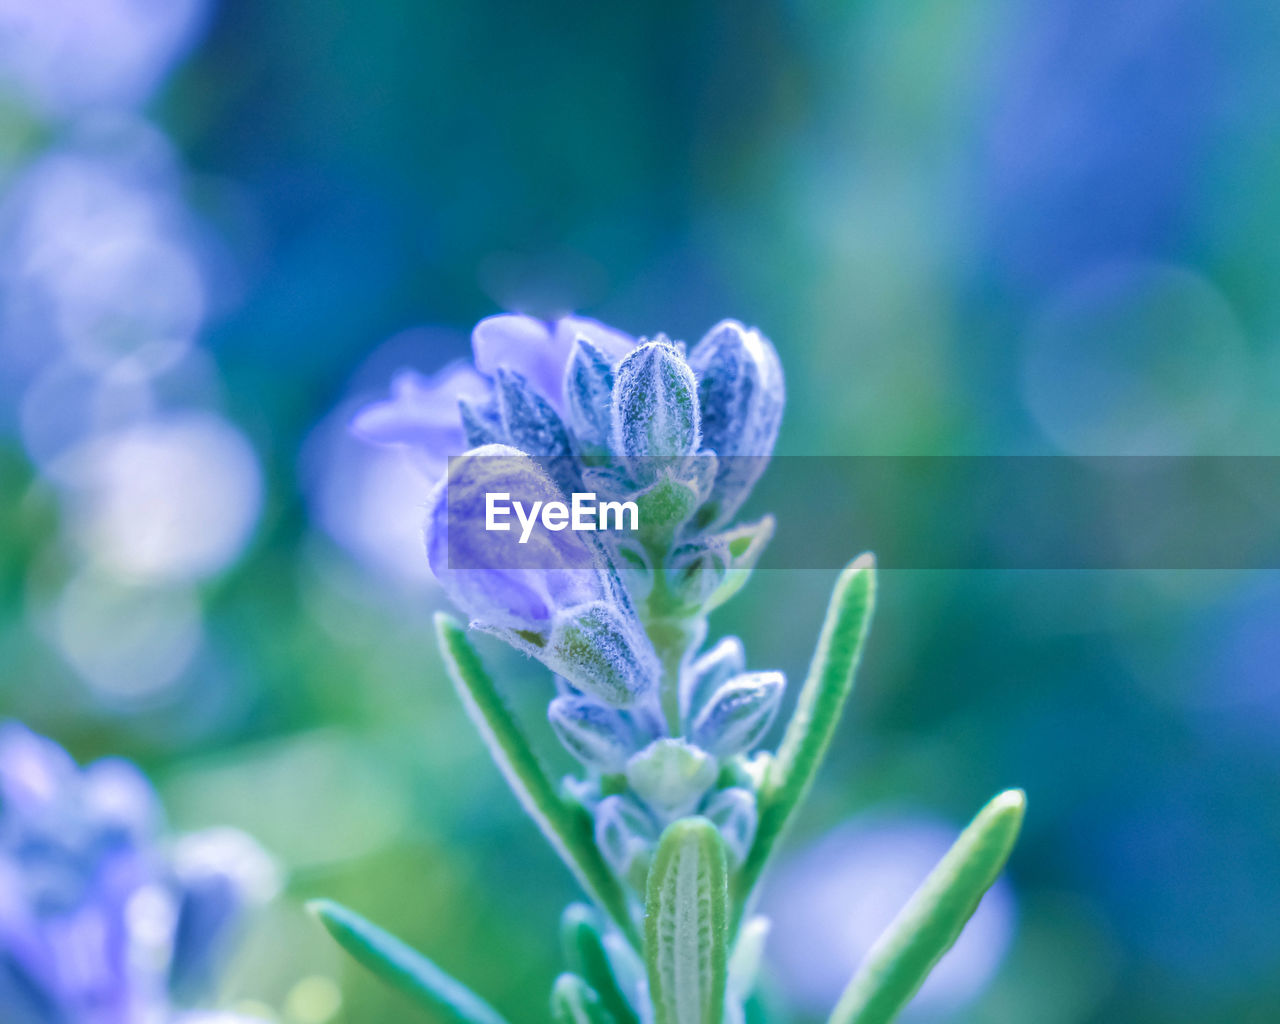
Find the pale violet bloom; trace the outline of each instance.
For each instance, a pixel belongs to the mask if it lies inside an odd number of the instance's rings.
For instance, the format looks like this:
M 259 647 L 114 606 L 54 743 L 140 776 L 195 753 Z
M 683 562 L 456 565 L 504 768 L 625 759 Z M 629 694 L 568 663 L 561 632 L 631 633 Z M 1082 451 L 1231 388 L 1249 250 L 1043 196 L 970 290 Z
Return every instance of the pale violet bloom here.
M 607 598 L 609 586 L 598 554 L 579 533 L 569 530 L 551 531 L 538 525 L 522 543 L 520 521 L 507 515 L 503 531 L 487 529 L 489 494 L 504 493 L 527 506 L 565 500 L 561 491 L 538 463 L 513 447 L 495 444 L 480 447 L 455 458 L 428 500 L 426 523 L 427 557 L 432 570 L 458 608 L 487 626 L 540 632 L 548 628 L 558 612 Z
M 166 845 L 161 809 L 151 788 L 136 767 L 120 759 L 104 759 L 81 769 L 60 746 L 14 722 L 0 725 L 0 1019 L 7 1024 L 167 1024 L 176 1012 L 175 995 L 202 995 L 246 907 L 275 892 L 274 867 L 247 837 L 220 832 L 182 840 L 176 853 Z
M 375 444 L 404 447 L 429 477 L 436 478 L 442 474 L 449 456 L 459 454 L 468 447 L 459 410 L 459 400 L 481 402 L 488 398 L 490 390 L 489 382 L 470 365 L 459 361 L 450 364 L 429 377 L 412 370 L 403 370 L 392 379 L 390 398 L 366 406 L 357 413 L 351 427 L 358 437 Z
M 657 659 L 626 595 L 598 548 L 577 532 L 536 526 L 522 543 L 520 522 L 503 532 L 487 529 L 489 494 L 506 493 L 526 505 L 564 501 L 560 488 L 535 461 L 515 448 L 497 444 L 479 447 L 451 461 L 447 475 L 436 486 L 428 503 L 426 533 L 427 555 L 433 572 L 454 603 L 471 617 L 473 626 L 501 634 L 509 643 L 538 658 L 577 687 L 612 705 L 628 705 L 650 691 L 659 674 Z
M 586 317 L 565 317 L 549 322 L 524 315 L 504 314 L 483 319 L 472 331 L 473 365 L 456 361 L 430 377 L 405 369 L 393 379 L 390 398 L 370 404 L 357 413 L 351 425 L 357 436 L 372 443 L 404 447 L 431 478 L 439 477 L 449 456 L 459 454 L 479 441 L 466 431 L 459 403 L 467 403 L 478 420 L 497 419 L 495 385 L 501 370 L 526 383 L 560 418 L 565 414 L 565 380 L 576 339 L 583 338 L 615 363 L 637 344 L 630 336 Z M 486 440 L 508 440 L 502 432 L 496 432 Z
M 546 322 L 526 315 L 500 314 L 480 321 L 473 330 L 472 342 L 476 368 L 483 374 L 495 377 L 500 367 L 513 371 L 526 379 L 563 417 L 565 413 L 564 393 L 566 372 L 575 341 L 583 337 L 615 364 L 637 344 L 634 339 L 620 331 L 588 318 L 569 316 Z

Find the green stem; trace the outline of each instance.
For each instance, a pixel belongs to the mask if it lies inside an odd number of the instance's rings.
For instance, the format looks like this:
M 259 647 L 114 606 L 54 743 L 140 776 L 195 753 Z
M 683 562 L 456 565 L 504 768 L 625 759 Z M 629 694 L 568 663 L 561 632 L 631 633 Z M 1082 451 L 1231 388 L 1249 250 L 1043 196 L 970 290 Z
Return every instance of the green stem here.
M 679 703 L 679 685 L 681 669 L 687 656 L 705 635 L 705 617 L 695 614 L 683 614 L 667 584 L 665 570 L 656 552 L 650 552 L 659 568 L 655 571 L 653 584 L 642 610 L 642 623 L 663 667 L 663 675 L 660 686 L 662 712 L 670 735 L 678 737 L 682 733 Z
M 682 666 L 690 649 L 702 633 L 697 620 L 674 618 L 648 620 L 646 630 L 663 667 L 663 676 L 661 682 L 661 707 L 671 736 L 679 736 L 682 730 L 679 703 L 679 683 Z

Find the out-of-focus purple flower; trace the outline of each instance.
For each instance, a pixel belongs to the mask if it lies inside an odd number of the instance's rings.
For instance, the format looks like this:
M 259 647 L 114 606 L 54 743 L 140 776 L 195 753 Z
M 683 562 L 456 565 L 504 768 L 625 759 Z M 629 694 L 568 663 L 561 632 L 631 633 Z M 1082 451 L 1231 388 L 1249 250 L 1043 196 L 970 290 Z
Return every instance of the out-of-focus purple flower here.
M 0 1019 L 7 1024 L 161 1024 L 172 1017 L 170 981 L 184 902 L 192 897 L 190 878 L 163 848 L 162 814 L 150 785 L 132 765 L 117 759 L 105 759 L 80 770 L 62 748 L 15 723 L 0 725 Z M 228 912 L 206 922 L 187 945 L 213 950 L 234 920 Z M 226 879 L 237 878 L 234 862 L 223 866 Z M 246 887 L 240 906 L 253 894 Z
M 815 1014 L 828 1012 L 872 945 L 951 845 L 959 831 L 942 822 L 918 816 L 893 816 L 857 821 L 836 830 L 782 864 L 765 891 L 764 907 L 773 924 L 768 948 L 782 986 L 799 1009 Z M 989 891 L 963 933 L 928 978 L 906 1014 L 945 1010 L 971 1000 L 993 976 L 1009 943 L 1014 925 L 1014 904 L 1006 882 L 1000 881 Z
M 151 886 L 162 870 L 153 840 L 159 813 L 147 784 L 130 766 L 118 761 L 102 761 L 81 772 L 61 748 L 17 725 L 5 725 L 0 736 L 0 948 L 5 969 L 0 988 L 0 1018 L 41 1024 L 65 1021 L 89 1024 L 121 1024 L 154 1019 L 164 1003 L 164 942 L 159 936 L 168 910 L 161 891 Z
M 169 979 L 172 993 L 190 998 L 210 989 L 230 950 L 230 942 L 249 907 L 269 901 L 278 892 L 280 881 L 278 866 L 251 838 L 234 828 L 217 828 L 179 838 L 173 848 L 169 864 L 178 895 L 177 914 Z
M 134 107 L 147 100 L 174 63 L 194 41 L 209 6 L 207 0 L 168 0 L 162 3 L 141 3 L 136 0 L 44 0 L 40 4 L 22 0 L 0 0 L 0 79 L 16 85 L 30 103 L 46 114 L 64 116 L 92 108 Z

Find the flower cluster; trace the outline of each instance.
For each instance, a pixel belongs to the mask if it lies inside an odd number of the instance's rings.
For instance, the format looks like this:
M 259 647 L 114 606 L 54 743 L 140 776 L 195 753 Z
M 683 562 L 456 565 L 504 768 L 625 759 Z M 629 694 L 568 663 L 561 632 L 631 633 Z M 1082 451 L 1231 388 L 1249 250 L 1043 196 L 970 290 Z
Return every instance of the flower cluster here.
M 734 861 L 744 859 L 755 828 L 758 765 L 749 758 L 774 719 L 785 684 L 780 672 L 747 672 L 742 642 L 730 636 L 703 651 L 707 613 L 739 588 L 773 530 L 771 518 L 736 528 L 731 523 L 774 448 L 785 399 L 779 358 L 766 337 L 731 320 L 717 325 L 689 351 L 662 336 L 639 341 L 589 319 L 567 317 L 550 323 L 507 314 L 482 321 L 473 332 L 475 366 L 452 365 L 431 379 L 407 371 L 394 380 L 391 398 L 366 407 L 355 417 L 355 433 L 377 443 L 403 446 L 438 479 L 427 508 L 426 545 L 431 567 L 448 594 L 478 628 L 495 633 L 550 667 L 560 690 L 547 709 L 554 732 L 587 773 L 567 785 L 593 815 L 598 846 L 618 876 L 642 889 L 657 836 L 674 820 L 699 813 L 716 824 Z M 499 490 L 546 502 L 584 488 L 611 500 L 636 502 L 641 527 L 634 535 L 614 531 L 598 541 L 583 533 L 541 531 L 516 565 L 484 523 L 484 496 Z
M 7 1024 L 190 1024 L 234 1018 L 178 1010 L 208 995 L 240 918 L 250 905 L 270 896 L 276 885 L 274 864 L 247 836 L 227 829 L 194 834 L 165 845 L 160 810 L 153 790 L 138 770 L 124 760 L 106 759 L 80 769 L 61 747 L 15 723 L 0 725 L 0 1015 Z
M 737 1024 L 768 1019 L 768 1009 L 752 999 L 769 922 L 752 911 L 754 891 L 773 849 L 811 787 L 850 692 L 874 607 L 874 558 L 855 558 L 838 579 L 812 662 L 776 753 L 758 751 L 777 713 L 786 683 L 781 672 L 749 671 L 742 641 L 732 635 L 708 644 L 707 614 L 741 588 L 773 531 L 773 519 L 734 523 L 776 442 L 785 396 L 780 360 L 766 338 L 734 321 L 721 322 L 690 350 L 661 336 L 639 341 L 594 321 L 503 315 L 482 321 L 473 331 L 474 365 L 457 364 L 428 379 L 406 371 L 393 382 L 392 395 L 357 414 L 354 432 L 371 442 L 404 448 L 435 481 L 426 509 L 425 535 L 428 564 L 447 595 L 481 629 L 545 664 L 556 680 L 547 711 L 552 730 L 582 769 L 556 787 L 461 626 L 446 615 L 436 617 L 441 649 L 457 692 L 512 789 L 596 905 L 568 907 L 562 923 L 568 971 L 557 979 L 550 1001 L 555 1024 Z M 1020 827 L 1024 796 L 1011 790 L 990 801 L 874 946 L 838 1001 L 828 1024 L 887 1024 L 906 1004 L 956 937 L 1005 862 Z M 494 1008 L 405 945 L 345 907 L 319 900 L 312 909 L 349 954 L 424 1007 L 465 1024 L 506 1024 Z M 635 509 L 632 526 L 578 523 L 567 509 L 597 495 L 617 509 Z M 519 539 L 493 516 L 495 498 L 518 512 Z

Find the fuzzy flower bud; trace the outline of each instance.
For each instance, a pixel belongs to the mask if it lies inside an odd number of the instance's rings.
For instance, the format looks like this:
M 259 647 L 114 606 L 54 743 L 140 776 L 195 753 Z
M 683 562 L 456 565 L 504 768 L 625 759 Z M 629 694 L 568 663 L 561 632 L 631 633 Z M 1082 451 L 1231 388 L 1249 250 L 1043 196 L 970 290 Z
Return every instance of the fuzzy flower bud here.
M 705 706 L 696 713 L 692 725 L 692 740 L 719 758 L 749 751 L 766 733 L 777 711 L 785 686 L 785 678 L 781 672 L 753 672 L 736 676 L 725 683 L 714 692 Z
M 745 860 L 754 837 L 758 821 L 756 796 L 747 789 L 735 786 L 721 790 L 708 799 L 702 812 L 719 830 L 724 840 L 731 859 L 738 866 Z
M 621 773 L 634 746 L 634 731 L 617 711 L 586 698 L 563 695 L 553 699 L 548 709 L 548 720 L 563 746 L 582 763 L 605 773 Z
M 700 430 L 697 384 L 690 366 L 675 347 L 663 339 L 640 345 L 618 365 L 613 392 L 611 440 L 614 453 L 630 460 L 642 460 L 648 457 L 681 457 L 693 454 L 699 446 Z
M 664 738 L 655 741 L 631 758 L 627 765 L 626 776 L 632 788 L 662 820 L 670 821 L 692 812 L 716 778 L 718 769 L 716 759 L 703 750 L 681 739 Z
M 717 519 L 724 520 L 741 504 L 764 469 L 776 442 L 785 403 L 785 385 L 780 361 L 769 339 L 736 321 L 726 320 L 712 328 L 690 353 L 689 362 L 698 377 L 699 402 L 701 407 L 703 443 L 720 457 L 715 498 Z

